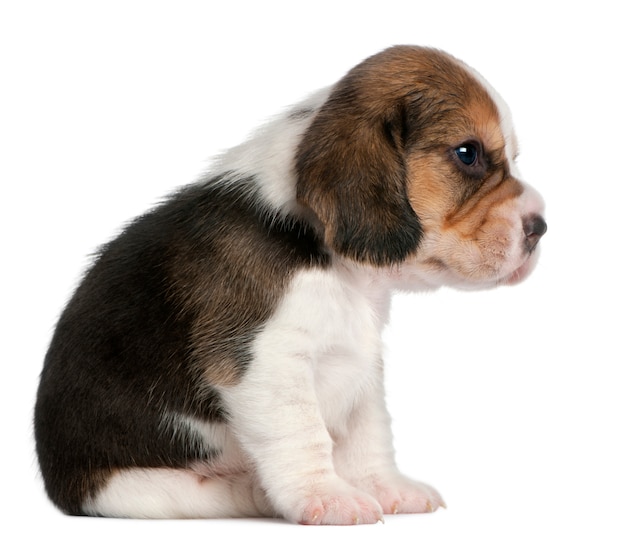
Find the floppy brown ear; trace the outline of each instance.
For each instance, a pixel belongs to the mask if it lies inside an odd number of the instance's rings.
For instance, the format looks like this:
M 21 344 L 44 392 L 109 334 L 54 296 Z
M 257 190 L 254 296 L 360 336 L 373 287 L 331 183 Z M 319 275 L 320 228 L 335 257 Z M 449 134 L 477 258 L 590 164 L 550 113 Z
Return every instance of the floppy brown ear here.
M 379 97 L 384 94 L 384 88 L 365 88 L 359 70 L 355 69 L 338 83 L 304 135 L 296 154 L 297 190 L 298 201 L 312 209 L 325 227 L 325 240 L 336 252 L 355 260 L 381 266 L 400 262 L 417 249 L 422 233 L 419 220 L 408 201 L 403 146 L 405 123 L 403 106 L 399 100 Z

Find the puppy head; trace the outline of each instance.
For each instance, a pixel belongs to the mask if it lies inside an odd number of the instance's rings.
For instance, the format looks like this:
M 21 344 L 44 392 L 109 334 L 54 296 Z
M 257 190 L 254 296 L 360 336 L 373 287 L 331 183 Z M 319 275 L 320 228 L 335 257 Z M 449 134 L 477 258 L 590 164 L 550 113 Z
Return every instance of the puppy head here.
M 304 136 L 296 154 L 297 194 L 299 202 L 313 210 L 323 225 L 326 243 L 336 252 L 351 259 L 376 266 L 398 265 L 406 272 L 435 285 L 446 284 L 469 287 L 519 281 L 532 269 L 538 240 L 546 230 L 541 197 L 517 178 L 514 161 L 517 150 L 508 110 L 500 98 L 479 75 L 453 57 L 439 51 L 415 47 L 395 47 L 369 58 L 349 72 L 334 88 Z

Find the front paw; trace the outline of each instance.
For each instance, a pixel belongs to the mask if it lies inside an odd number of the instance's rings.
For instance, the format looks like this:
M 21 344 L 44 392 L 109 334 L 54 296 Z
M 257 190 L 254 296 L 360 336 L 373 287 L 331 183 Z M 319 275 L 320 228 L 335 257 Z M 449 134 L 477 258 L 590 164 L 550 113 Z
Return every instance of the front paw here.
M 382 507 L 385 514 L 411 513 L 428 513 L 436 511 L 440 507 L 446 508 L 446 506 L 440 494 L 433 488 L 428 485 L 411 480 L 401 475 L 385 478 L 381 478 L 373 481 L 373 486 L 369 489 L 374 495 Z
M 285 514 L 287 519 L 306 525 L 340 525 L 373 524 L 383 521 L 383 511 L 381 506 L 374 497 L 349 485 L 343 481 L 337 480 L 324 485 L 319 485 Z

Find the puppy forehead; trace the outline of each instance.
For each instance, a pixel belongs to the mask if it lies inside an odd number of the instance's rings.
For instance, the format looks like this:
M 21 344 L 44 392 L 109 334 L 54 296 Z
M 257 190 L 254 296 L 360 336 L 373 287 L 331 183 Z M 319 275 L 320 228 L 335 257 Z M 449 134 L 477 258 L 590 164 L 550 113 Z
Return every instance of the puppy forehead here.
M 475 139 L 481 142 L 487 151 L 495 151 L 503 149 L 507 143 L 507 137 L 503 130 L 502 113 L 501 107 L 489 90 L 483 83 L 483 79 L 459 61 L 456 61 L 459 69 L 459 78 L 449 80 L 450 85 L 447 91 L 443 89 L 443 108 L 449 107 L 450 112 L 449 123 L 446 127 L 452 143 L 463 143 L 470 139 Z M 450 103 L 446 104 L 447 99 Z
M 498 108 L 495 102 L 484 95 L 482 98 L 478 99 L 469 100 L 463 108 L 459 109 L 457 113 L 459 120 L 456 126 L 450 129 L 451 134 L 458 131 L 459 143 L 465 142 L 469 139 L 476 139 L 481 142 L 487 151 L 494 151 L 503 149 L 506 144 L 506 138 L 502 130 L 502 123 Z
M 373 58 L 371 64 L 365 63 L 365 69 L 361 74 L 367 83 L 366 87 L 373 95 L 375 104 L 377 95 L 382 102 L 401 96 L 405 98 L 408 109 L 413 111 L 418 121 L 420 142 L 433 145 L 462 143 L 472 138 L 480 140 L 486 148 L 496 150 L 511 146 L 511 151 L 506 153 L 513 155 L 517 152 L 509 109 L 496 91 L 478 72 L 461 61 L 443 51 L 421 47 L 399 46 L 390 49 Z

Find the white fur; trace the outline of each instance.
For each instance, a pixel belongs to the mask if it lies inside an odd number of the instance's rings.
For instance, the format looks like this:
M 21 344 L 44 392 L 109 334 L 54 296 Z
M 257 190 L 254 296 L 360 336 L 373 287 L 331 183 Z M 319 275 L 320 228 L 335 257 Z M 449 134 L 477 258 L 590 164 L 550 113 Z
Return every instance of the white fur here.
M 230 149 L 217 159 L 209 173 L 207 178 L 220 177 L 222 182 L 236 182 L 244 178 L 253 176 L 260 189 L 263 201 L 271 208 L 285 214 L 298 215 L 302 210 L 296 202 L 296 186 L 294 166 L 294 159 L 296 147 L 312 120 L 315 112 L 326 100 L 332 88 L 326 88 L 318 91 L 263 126 L 249 139 L 243 143 Z M 299 111 L 310 111 L 310 114 L 298 114 Z
M 243 473 L 230 474 L 222 477 L 204 478 L 193 470 L 166 468 L 135 468 L 118 472 L 109 479 L 105 488 L 100 491 L 95 499 L 89 500 L 82 506 L 86 514 L 115 517 L 146 518 L 154 519 L 251 517 L 271 515 L 264 495 L 252 475 Z
M 232 425 L 245 450 L 255 462 L 262 482 L 281 513 L 296 521 L 306 520 L 306 509 L 299 506 L 314 496 L 330 492 L 340 483 L 342 489 L 350 490 L 338 480 L 333 461 L 333 443 L 353 443 L 362 448 L 368 443 L 362 436 L 351 437 L 351 416 L 363 406 L 363 399 L 382 399 L 380 368 L 380 317 L 364 288 L 341 272 L 305 271 L 297 276 L 279 308 L 253 346 L 255 360 L 239 384 L 222 392 L 227 408 L 232 411 Z M 389 445 L 386 429 L 381 433 L 376 431 L 369 443 Z M 382 513 L 373 499 L 368 502 L 381 517 Z

